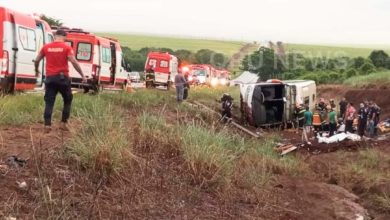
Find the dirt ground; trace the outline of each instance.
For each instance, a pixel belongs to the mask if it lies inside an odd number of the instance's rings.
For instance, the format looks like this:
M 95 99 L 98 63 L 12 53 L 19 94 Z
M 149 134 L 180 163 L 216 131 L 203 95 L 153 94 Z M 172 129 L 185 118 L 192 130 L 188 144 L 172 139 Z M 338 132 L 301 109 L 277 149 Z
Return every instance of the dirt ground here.
M 15 217 L 19 219 L 46 219 L 50 218 L 65 219 L 246 219 L 291 220 L 333 219 L 358 220 L 361 215 L 365 219 L 385 220 L 390 219 L 390 214 L 379 211 L 371 204 L 368 193 L 359 190 L 359 184 L 348 186 L 341 183 L 342 178 L 332 176 L 332 171 L 344 166 L 345 159 L 353 160 L 358 159 L 359 152 L 368 148 L 378 150 L 384 158 L 390 158 L 390 140 L 385 140 L 360 143 L 348 142 L 326 145 L 313 142 L 313 146 L 305 146 L 290 154 L 302 160 L 304 166 L 309 166 L 309 174 L 302 177 L 291 175 L 278 175 L 273 181 L 270 188 L 265 188 L 260 191 L 235 184 L 228 188 L 215 191 L 199 187 L 192 183 L 183 164 L 183 157 L 174 145 L 157 148 L 153 146 L 141 146 L 136 138 L 139 131 L 135 125 L 134 129 L 134 153 L 137 159 L 124 164 L 126 169 L 107 178 L 99 173 L 91 173 L 81 167 L 77 162 L 66 157 L 65 144 L 72 138 L 70 132 L 63 132 L 56 128 L 50 134 L 42 135 L 42 124 L 35 124 L 25 127 L 0 127 L 0 186 L 2 190 L 0 197 L 0 218 Z M 326 98 L 346 96 L 352 101 L 363 99 L 367 93 L 381 106 L 385 116 L 389 107 L 381 89 L 371 89 L 372 93 L 355 90 L 347 91 L 342 87 L 329 86 L 320 88 L 321 96 Z M 284 142 L 296 144 L 300 143 L 300 134 L 286 131 L 281 133 Z M 178 120 L 184 121 L 193 120 L 187 115 L 179 115 L 174 112 L 166 115 L 167 123 L 174 123 Z M 7 166 L 7 160 L 11 155 L 28 161 L 24 167 Z M 390 191 L 389 185 L 383 185 L 378 190 Z M 389 169 L 390 165 L 383 161 L 383 169 Z M 27 187 L 18 186 L 25 180 Z M 205 115 L 200 121 L 213 116 Z M 382 94 L 382 97 L 373 96 Z M 217 129 L 226 129 L 222 126 Z

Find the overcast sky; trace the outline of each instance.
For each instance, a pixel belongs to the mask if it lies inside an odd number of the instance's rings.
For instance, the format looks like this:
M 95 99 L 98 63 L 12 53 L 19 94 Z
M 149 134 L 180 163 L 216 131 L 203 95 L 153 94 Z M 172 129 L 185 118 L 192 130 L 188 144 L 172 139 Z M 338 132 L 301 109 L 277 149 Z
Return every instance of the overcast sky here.
M 132 33 L 141 33 L 226 39 L 249 40 L 263 41 L 267 40 L 303 43 L 374 44 L 390 44 L 390 0 L 384 0 L 190 0 L 84 0 L 67 0 L 63 1 L 51 0 L 0 0 L 0 5 L 27 13 L 41 13 L 60 19 L 69 27 L 78 27 L 92 31 L 110 31 Z

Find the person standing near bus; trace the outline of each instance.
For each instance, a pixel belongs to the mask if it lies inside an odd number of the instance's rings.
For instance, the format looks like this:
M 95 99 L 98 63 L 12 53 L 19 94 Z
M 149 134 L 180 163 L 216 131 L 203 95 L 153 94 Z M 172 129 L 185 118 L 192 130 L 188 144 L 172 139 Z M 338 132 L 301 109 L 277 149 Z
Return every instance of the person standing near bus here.
M 306 106 L 304 114 L 304 122 L 302 136 L 302 141 L 303 141 L 310 145 L 312 143 L 310 143 L 308 135 L 311 133 L 313 118 L 313 113 L 310 111 L 309 106 Z
M 73 96 L 70 83 L 68 61 L 72 63 L 73 66 L 82 78 L 82 82 L 86 82 L 86 79 L 74 55 L 73 49 L 65 43 L 67 33 L 63 30 L 57 30 L 55 34 L 55 41 L 44 46 L 35 60 L 35 68 L 36 76 L 39 76 L 39 63 L 45 56 L 46 60 L 46 69 L 45 90 L 45 94 L 44 98 L 45 102 L 44 119 L 44 132 L 48 134 L 51 130 L 52 113 L 57 94 L 60 93 L 63 99 L 63 107 L 61 124 L 60 128 L 63 130 L 68 130 L 67 123 L 70 116 L 70 113 Z

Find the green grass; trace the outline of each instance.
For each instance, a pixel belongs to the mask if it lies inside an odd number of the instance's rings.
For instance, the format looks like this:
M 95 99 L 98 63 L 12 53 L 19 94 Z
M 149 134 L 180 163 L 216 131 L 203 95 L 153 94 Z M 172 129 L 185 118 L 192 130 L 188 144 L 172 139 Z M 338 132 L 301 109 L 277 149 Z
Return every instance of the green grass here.
M 72 132 L 73 136 L 74 136 L 67 147 L 67 152 L 69 157 L 72 158 L 82 166 L 89 169 L 106 174 L 117 171 L 123 166 L 125 158 L 128 161 L 131 154 L 131 145 L 129 141 L 128 131 L 126 127 L 126 122 L 124 119 L 124 113 L 113 104 L 105 101 L 98 96 L 92 97 L 85 96 L 78 100 L 75 116 L 81 123 L 81 128 L 75 128 Z
M 244 44 L 244 42 L 232 41 L 213 40 L 201 39 L 179 38 L 172 37 L 156 36 L 139 35 L 118 33 L 97 33 L 101 36 L 106 36 L 115 38 L 119 40 L 122 46 L 126 46 L 133 49 L 137 50 L 146 47 L 169 48 L 175 50 L 182 49 L 186 49 L 195 52 L 201 49 L 208 49 L 213 50 L 217 52 L 223 53 L 230 56 L 239 51 Z
M 386 83 L 390 82 L 390 71 L 385 71 L 381 72 L 378 72 L 367 75 L 362 75 L 349 78 L 344 81 L 344 84 L 355 87 L 358 87 L 366 85 L 372 83 L 378 83 L 382 85 Z
M 42 95 L 18 95 L 14 96 L 10 95 L 11 96 L 0 97 L 0 125 L 22 125 L 27 123 L 31 123 L 43 120 L 43 113 L 44 103 Z
M 390 53 L 389 46 L 373 46 L 372 48 L 368 48 L 364 44 L 360 49 L 358 45 L 353 47 L 348 45 L 344 46 L 340 45 L 341 46 L 334 46 L 316 45 L 294 44 L 285 44 L 285 50 L 289 52 L 295 52 L 303 54 L 306 57 L 339 57 L 343 56 L 352 57 L 357 57 L 359 56 L 367 58 L 371 52 L 376 49 L 382 49 L 389 53 Z

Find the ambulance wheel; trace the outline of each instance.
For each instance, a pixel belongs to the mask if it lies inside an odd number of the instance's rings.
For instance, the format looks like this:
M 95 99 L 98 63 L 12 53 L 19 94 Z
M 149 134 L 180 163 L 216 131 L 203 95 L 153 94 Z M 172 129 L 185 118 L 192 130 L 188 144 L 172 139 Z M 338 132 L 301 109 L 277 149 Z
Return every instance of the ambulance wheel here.
M 153 82 L 147 81 L 146 84 L 146 88 L 152 88 L 153 86 Z
M 83 90 L 85 94 L 88 93 L 89 93 L 90 89 L 88 86 L 84 86 Z
M 5 94 L 9 94 L 14 92 L 14 78 L 10 78 L 7 77 L 3 78 L 3 80 L 1 80 L 0 89 L 1 89 L 1 93 Z

